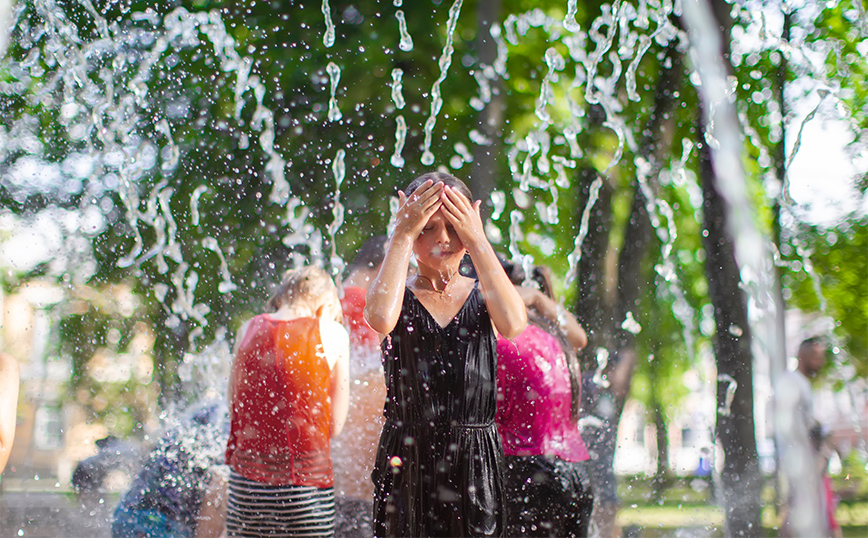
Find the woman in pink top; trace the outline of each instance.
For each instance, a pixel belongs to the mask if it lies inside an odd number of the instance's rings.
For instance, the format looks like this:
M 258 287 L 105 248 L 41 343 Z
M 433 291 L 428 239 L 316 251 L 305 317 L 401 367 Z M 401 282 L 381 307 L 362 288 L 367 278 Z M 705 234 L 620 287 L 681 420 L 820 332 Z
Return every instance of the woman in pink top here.
M 520 267 L 505 261 L 504 266 L 528 308 L 528 324 L 524 332 L 512 340 L 498 338 L 498 407 L 496 420 L 503 444 L 506 462 L 505 483 L 508 536 L 587 537 L 593 502 L 589 476 L 582 463 L 589 458 L 577 424 L 581 379 L 576 352 L 587 344 L 585 332 L 574 318 L 554 301 L 549 275 L 545 267 L 535 267 L 530 279 L 540 288 L 522 286 L 525 274 Z

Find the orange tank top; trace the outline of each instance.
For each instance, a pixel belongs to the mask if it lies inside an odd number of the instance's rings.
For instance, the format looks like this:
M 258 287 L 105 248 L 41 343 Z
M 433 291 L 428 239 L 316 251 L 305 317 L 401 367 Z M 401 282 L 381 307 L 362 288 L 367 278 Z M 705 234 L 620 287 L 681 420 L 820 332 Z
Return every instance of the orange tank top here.
M 224 460 L 237 472 L 248 479 L 272 485 L 303 485 L 323 488 L 334 486 L 330 449 L 330 432 L 332 417 L 330 390 L 331 371 L 323 352 L 318 319 L 300 318 L 292 320 L 276 320 L 264 314 L 252 319 L 240 345 L 231 372 L 232 393 L 230 402 L 231 428 Z

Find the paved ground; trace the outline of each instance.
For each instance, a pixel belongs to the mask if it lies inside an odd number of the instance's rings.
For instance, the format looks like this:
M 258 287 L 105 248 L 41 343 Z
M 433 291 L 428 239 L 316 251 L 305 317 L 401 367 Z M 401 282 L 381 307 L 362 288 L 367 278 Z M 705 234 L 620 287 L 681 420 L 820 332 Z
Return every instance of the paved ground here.
M 73 494 L 18 491 L 3 491 L 0 495 L 0 538 L 32 537 L 49 538 L 109 538 L 111 515 L 117 501 L 116 497 L 102 498 L 98 496 L 91 498 L 79 498 Z

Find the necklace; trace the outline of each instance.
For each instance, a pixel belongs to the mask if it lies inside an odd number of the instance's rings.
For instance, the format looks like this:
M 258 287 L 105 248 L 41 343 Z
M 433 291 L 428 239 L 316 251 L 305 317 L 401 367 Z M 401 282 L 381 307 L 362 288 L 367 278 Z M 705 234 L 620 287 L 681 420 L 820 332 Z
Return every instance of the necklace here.
M 431 286 L 432 291 L 433 291 L 441 296 L 445 294 L 454 277 L 457 271 L 451 274 L 446 282 L 445 282 L 443 290 L 438 290 L 431 279 L 426 276 L 420 274 L 416 274 L 417 278 L 423 278 L 429 282 Z

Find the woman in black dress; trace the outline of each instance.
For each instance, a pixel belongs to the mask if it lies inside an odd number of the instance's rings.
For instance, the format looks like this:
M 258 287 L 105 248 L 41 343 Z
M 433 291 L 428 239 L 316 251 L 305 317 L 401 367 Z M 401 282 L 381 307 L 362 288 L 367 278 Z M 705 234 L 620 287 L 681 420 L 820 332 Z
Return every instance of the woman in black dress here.
M 386 418 L 374 469 L 374 536 L 502 536 L 505 532 L 502 476 L 503 454 L 494 419 L 496 408 L 496 333 L 511 339 L 523 330 L 527 320 L 524 305 L 483 233 L 478 201 L 471 203 L 469 191 L 461 181 L 447 174 L 431 173 L 416 179 L 399 195 L 401 203 L 381 271 L 369 287 L 365 312 L 368 323 L 384 337 L 382 347 L 387 389 Z M 462 276 L 458 270 L 464 253 L 470 253 L 479 281 Z M 407 276 L 411 252 L 416 257 L 418 272 Z

